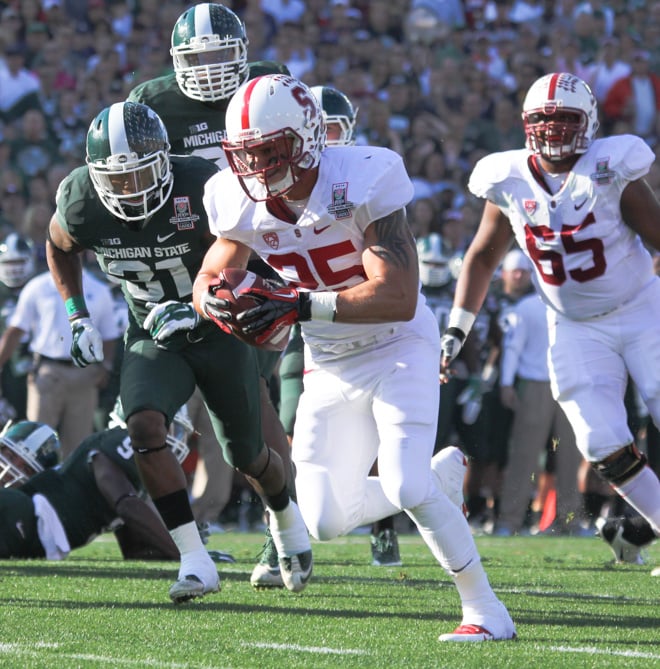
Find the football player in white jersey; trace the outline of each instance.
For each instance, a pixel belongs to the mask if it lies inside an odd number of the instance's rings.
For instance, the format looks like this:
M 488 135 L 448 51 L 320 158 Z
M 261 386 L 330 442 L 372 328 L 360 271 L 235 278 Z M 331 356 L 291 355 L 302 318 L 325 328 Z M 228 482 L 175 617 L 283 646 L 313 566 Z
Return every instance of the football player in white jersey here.
M 636 447 L 627 423 L 624 395 L 628 374 L 633 379 L 656 424 L 660 426 L 660 280 L 654 273 L 651 256 L 644 244 L 660 250 L 660 203 L 644 178 L 655 157 L 643 140 L 631 134 L 594 139 L 598 127 L 596 99 L 584 81 L 570 73 L 552 73 L 539 78 L 527 91 L 522 114 L 526 135 L 526 149 L 490 154 L 477 163 L 468 182 L 472 193 L 486 199 L 482 220 L 464 261 L 448 326 L 442 338 L 442 363 L 444 368 L 455 357 L 482 304 L 492 273 L 514 239 L 534 264 L 533 281 L 549 307 L 550 365 L 552 391 L 572 424 L 579 450 L 595 469 L 643 517 L 624 522 L 608 536 L 601 533 L 615 551 L 626 545 L 643 546 L 660 535 L 660 482 Z
M 349 98 L 341 91 L 331 86 L 324 86 L 318 85 L 310 89 L 319 102 L 324 116 L 326 127 L 326 146 L 347 146 L 354 145 L 356 141 L 355 133 L 358 108 L 354 107 Z M 371 527 L 370 542 L 372 562 L 372 566 L 399 566 L 403 564 L 401 560 L 397 534 L 394 528 L 394 515 L 373 522 Z M 370 472 L 374 476 L 378 475 L 377 462 L 375 462 Z M 293 331 L 300 333 L 299 324 Z M 300 372 L 302 377 L 303 371 L 301 367 Z
M 224 144 L 230 167 L 207 182 L 204 203 L 218 239 L 209 250 L 194 285 L 194 303 L 201 314 L 226 328 L 228 303 L 214 296 L 222 268 L 245 267 L 253 248 L 285 281 L 288 287 L 256 295 L 262 304 L 238 315 L 231 324 L 265 338 L 283 323 L 301 322 L 305 348 L 304 390 L 298 407 L 292 449 L 300 509 L 310 533 L 319 540 L 328 540 L 405 509 L 437 560 L 453 577 L 463 604 L 463 622 L 454 632 L 441 635 L 440 640 L 473 641 L 515 638 L 515 627 L 506 609 L 491 588 L 466 521 L 459 507 L 442 491 L 430 466 L 435 434 L 439 390 L 437 377 L 440 349 L 438 326 L 420 294 L 416 248 L 405 219 L 405 207 L 414 192 L 400 156 L 389 149 L 357 146 L 337 147 L 324 151 L 326 130 L 321 108 L 307 85 L 285 75 L 271 75 L 252 80 L 237 91 L 227 110 L 227 137 Z M 379 477 L 369 477 L 369 469 L 378 456 Z

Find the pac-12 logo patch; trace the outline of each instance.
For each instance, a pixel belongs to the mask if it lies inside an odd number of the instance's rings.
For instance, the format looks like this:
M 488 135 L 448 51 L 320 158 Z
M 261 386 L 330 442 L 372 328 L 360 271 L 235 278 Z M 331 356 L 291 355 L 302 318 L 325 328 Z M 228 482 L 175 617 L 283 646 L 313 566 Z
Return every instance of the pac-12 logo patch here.
M 273 249 L 276 250 L 279 248 L 279 238 L 277 232 L 269 232 L 262 235 L 263 240 Z
M 528 199 L 524 199 L 523 202 L 523 206 L 527 214 L 532 214 L 536 211 L 538 204 L 535 200 Z

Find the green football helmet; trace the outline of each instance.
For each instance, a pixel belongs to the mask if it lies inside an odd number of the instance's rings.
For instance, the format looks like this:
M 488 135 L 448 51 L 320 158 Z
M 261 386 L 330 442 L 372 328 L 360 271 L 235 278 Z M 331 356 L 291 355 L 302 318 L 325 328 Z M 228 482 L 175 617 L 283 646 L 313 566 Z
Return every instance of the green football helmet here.
M 0 485 L 7 487 L 23 484 L 32 476 L 59 463 L 61 448 L 59 437 L 51 427 L 43 423 L 28 421 L 22 421 L 14 424 L 7 424 L 0 434 Z
M 230 9 L 215 3 L 202 3 L 189 8 L 178 18 L 171 35 L 171 52 L 177 82 L 182 92 L 191 99 L 207 102 L 213 102 L 230 98 L 233 94 L 248 77 L 249 68 L 247 58 L 248 41 L 243 23 Z
M 420 281 L 424 287 L 433 288 L 439 288 L 447 285 L 452 279 L 452 254 L 439 234 L 435 233 L 418 238 L 416 242 L 417 246 Z
M 170 147 L 166 129 L 159 116 L 148 106 L 134 102 L 119 102 L 105 108 L 93 120 L 88 131 L 86 144 L 87 154 L 86 160 L 92 182 L 97 193 L 103 204 L 112 214 L 126 222 L 131 229 L 140 229 L 145 226 L 149 218 L 165 204 L 172 190 L 173 182 L 169 156 Z
M 0 282 L 10 288 L 18 288 L 23 286 L 35 273 L 35 258 L 33 248 L 31 242 L 26 238 L 22 237 L 16 233 L 12 231 L 0 245 Z
M 329 86 L 315 86 L 310 89 L 321 105 L 326 122 L 327 135 L 326 140 L 326 146 L 340 146 L 353 145 L 355 141 L 354 133 L 358 108 L 354 108 L 348 97 L 339 90 Z M 339 136 L 335 137 L 331 127 L 336 124 L 340 130 Z

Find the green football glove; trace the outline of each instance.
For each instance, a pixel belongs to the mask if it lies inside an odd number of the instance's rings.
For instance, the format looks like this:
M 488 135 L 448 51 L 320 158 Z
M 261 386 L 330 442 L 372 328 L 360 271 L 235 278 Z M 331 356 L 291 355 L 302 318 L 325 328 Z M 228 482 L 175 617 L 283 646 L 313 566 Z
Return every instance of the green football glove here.
M 100 332 L 98 331 L 89 317 L 81 317 L 70 322 L 72 333 L 72 342 L 70 352 L 71 357 L 75 365 L 79 367 L 85 367 L 90 364 L 102 362 L 104 358 L 103 345 L 103 341 Z
M 176 334 L 193 330 L 200 322 L 200 317 L 191 303 L 184 303 L 171 300 L 159 304 L 150 302 L 145 305 L 151 310 L 144 321 L 143 328 L 149 331 L 150 335 L 158 345 L 165 345 L 169 339 Z

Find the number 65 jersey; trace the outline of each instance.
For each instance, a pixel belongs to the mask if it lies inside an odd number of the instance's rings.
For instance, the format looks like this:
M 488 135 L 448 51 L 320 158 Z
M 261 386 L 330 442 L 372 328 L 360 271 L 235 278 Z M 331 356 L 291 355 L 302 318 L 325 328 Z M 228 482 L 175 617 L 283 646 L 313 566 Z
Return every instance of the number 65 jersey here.
M 535 266 L 534 283 L 547 304 L 555 310 L 574 320 L 583 320 L 610 312 L 634 297 L 651 281 L 654 275 L 651 257 L 637 234 L 623 222 L 620 209 L 621 194 L 628 183 L 644 176 L 649 170 L 655 156 L 642 139 L 632 135 L 621 135 L 595 140 L 578 160 L 557 193 L 550 193 L 535 159 L 526 149 L 490 154 L 477 163 L 470 177 L 468 187 L 471 192 L 496 204 L 510 221 L 516 240 Z

